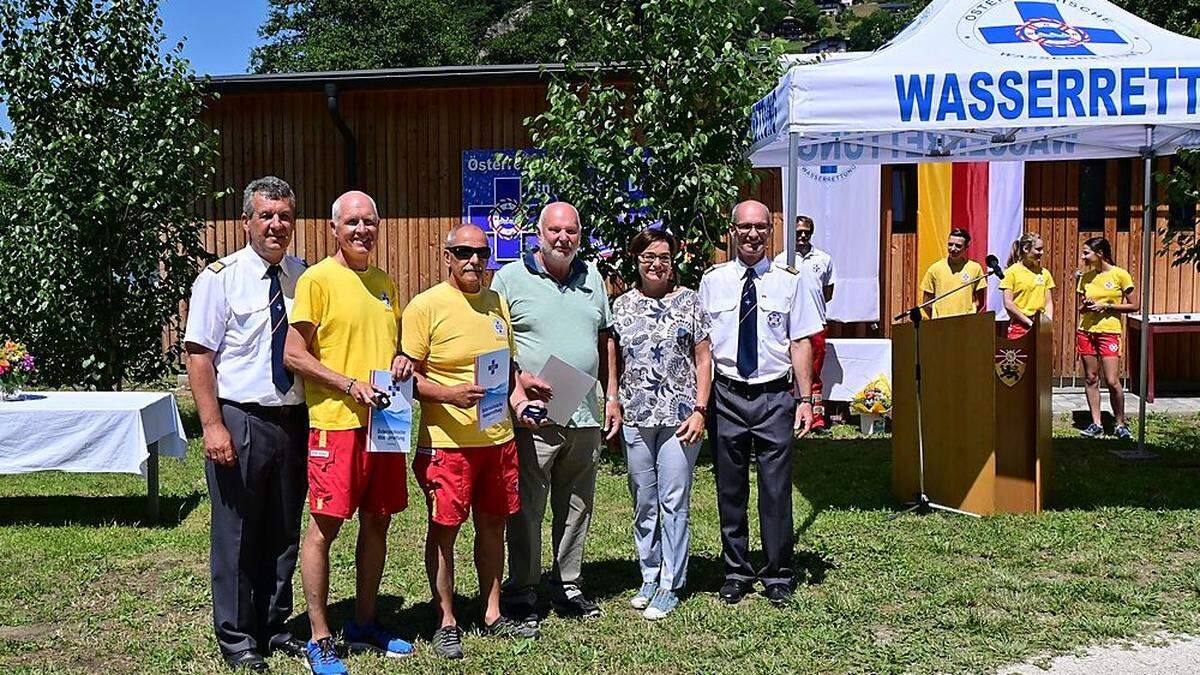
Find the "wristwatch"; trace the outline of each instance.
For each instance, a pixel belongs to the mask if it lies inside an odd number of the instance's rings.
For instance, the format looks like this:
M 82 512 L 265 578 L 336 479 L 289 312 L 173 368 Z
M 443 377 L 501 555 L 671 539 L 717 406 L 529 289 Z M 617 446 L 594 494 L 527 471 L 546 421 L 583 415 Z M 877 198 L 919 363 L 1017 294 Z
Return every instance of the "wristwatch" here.
M 607 395 L 609 396 L 605 396 L 605 401 L 608 402 L 619 402 L 619 397 L 615 395 Z
M 797 404 L 812 404 L 814 399 L 813 400 L 813 396 L 801 396 L 796 399 Z
M 701 414 L 706 420 L 707 416 L 707 406 L 703 405 L 695 405 L 692 412 L 697 412 Z
M 356 378 L 350 378 L 346 386 L 343 391 L 344 395 L 349 395 L 352 388 L 357 381 Z

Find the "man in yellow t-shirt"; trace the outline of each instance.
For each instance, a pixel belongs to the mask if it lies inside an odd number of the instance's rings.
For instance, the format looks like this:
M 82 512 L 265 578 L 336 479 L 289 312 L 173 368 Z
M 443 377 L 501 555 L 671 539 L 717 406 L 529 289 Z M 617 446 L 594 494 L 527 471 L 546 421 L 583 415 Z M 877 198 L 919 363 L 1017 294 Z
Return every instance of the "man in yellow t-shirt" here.
M 531 405 L 511 366 L 515 349 L 508 306 L 498 293 L 482 286 L 482 277 L 491 253 L 485 233 L 475 225 L 465 224 L 455 227 L 446 238 L 443 254 L 450 278 L 413 298 L 403 313 L 403 353 L 414 361 L 417 373 L 417 395 L 422 411 L 414 473 L 426 497 L 429 513 L 425 563 L 439 622 L 431 641 L 435 652 L 446 659 L 462 658 L 462 635 L 453 610 L 454 581 L 452 564 L 456 538 L 462 524 L 474 510 L 476 567 L 479 575 L 485 634 L 507 637 L 537 637 L 537 628 L 505 618 L 500 611 L 500 585 L 504 564 L 504 531 L 507 518 L 520 510 L 518 462 L 512 424 L 507 418 L 481 430 L 477 408 L 485 390 L 476 384 L 476 357 L 502 350 L 509 352 L 509 402 L 520 417 Z M 522 418 L 528 424 L 536 426 L 535 419 Z
M 947 243 L 948 257 L 937 261 L 925 272 L 920 285 L 923 296 L 923 303 L 964 284 L 974 279 L 979 279 L 973 286 L 968 286 L 939 300 L 932 305 L 932 318 L 942 318 L 975 313 L 983 306 L 987 283 L 980 264 L 966 258 L 966 251 L 970 241 L 970 233 L 957 227 L 950 233 Z M 927 308 L 925 316 L 930 316 Z
M 391 370 L 394 379 L 406 379 L 412 373 L 412 362 L 399 354 L 399 309 L 397 288 L 385 272 L 368 264 L 380 223 L 374 200 L 363 192 L 347 192 L 334 202 L 331 225 L 338 253 L 312 266 L 298 279 L 286 351 L 287 368 L 304 375 L 310 427 L 308 446 L 309 505 L 312 519 L 301 548 L 301 573 L 313 635 L 306 652 L 313 672 L 343 672 L 326 616 L 329 576 L 329 550 L 343 522 L 359 511 L 360 523 L 356 561 L 359 582 L 355 616 L 344 629 L 351 650 L 402 656 L 412 653 L 413 646 L 376 624 L 376 600 L 386 554 L 386 536 L 392 515 L 407 506 L 405 458 L 402 454 L 367 453 L 367 419 L 378 392 L 370 383 L 370 370 Z

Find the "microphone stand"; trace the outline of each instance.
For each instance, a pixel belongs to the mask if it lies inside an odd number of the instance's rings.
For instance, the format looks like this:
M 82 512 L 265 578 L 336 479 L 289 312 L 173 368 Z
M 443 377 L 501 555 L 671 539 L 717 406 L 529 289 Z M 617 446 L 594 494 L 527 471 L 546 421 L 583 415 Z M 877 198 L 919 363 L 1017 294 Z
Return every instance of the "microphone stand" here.
M 925 458 L 923 437 L 922 388 L 922 375 L 920 341 L 920 331 L 922 320 L 922 310 L 945 297 L 975 284 L 994 274 L 993 269 L 957 287 L 896 315 L 892 321 L 899 321 L 908 316 L 914 327 L 915 359 L 915 379 L 918 451 L 918 491 L 913 501 L 905 503 L 905 508 L 889 517 L 889 521 L 910 512 L 924 514 L 938 511 L 979 518 L 977 514 L 936 503 L 930 499 L 926 492 L 925 481 Z

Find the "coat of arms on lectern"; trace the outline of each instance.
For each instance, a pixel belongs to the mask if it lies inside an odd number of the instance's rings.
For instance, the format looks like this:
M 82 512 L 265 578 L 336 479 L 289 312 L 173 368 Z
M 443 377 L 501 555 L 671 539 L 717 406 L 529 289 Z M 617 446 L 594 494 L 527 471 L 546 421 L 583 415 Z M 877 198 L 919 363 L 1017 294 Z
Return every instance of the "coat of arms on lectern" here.
M 1007 386 L 1012 387 L 1019 382 L 1025 372 L 1028 355 L 1019 349 L 999 349 L 995 356 L 997 377 Z

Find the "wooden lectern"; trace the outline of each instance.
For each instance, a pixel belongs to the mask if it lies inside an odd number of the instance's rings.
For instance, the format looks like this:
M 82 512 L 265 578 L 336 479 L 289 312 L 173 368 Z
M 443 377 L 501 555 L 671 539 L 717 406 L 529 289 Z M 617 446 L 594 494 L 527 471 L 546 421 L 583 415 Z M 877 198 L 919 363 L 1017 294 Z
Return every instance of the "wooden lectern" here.
M 1039 316 L 1032 330 L 1017 341 L 997 337 L 993 313 L 922 320 L 920 330 L 925 477 L 925 491 L 933 502 L 981 515 L 1003 512 L 1039 512 L 1049 491 L 1052 416 L 1051 393 L 1052 322 Z M 894 497 L 901 502 L 911 501 L 918 492 L 918 452 L 914 326 L 907 322 L 893 324 L 893 424 L 892 481 Z

